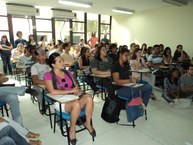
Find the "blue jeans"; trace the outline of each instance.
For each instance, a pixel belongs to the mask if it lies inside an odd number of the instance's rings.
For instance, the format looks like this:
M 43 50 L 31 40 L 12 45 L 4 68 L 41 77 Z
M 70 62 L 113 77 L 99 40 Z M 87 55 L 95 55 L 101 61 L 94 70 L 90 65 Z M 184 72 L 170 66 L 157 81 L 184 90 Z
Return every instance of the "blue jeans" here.
M 139 95 L 139 91 L 141 90 L 141 93 L 142 97 L 141 95 L 144 104 L 145 104 L 146 107 L 149 101 L 149 97 L 150 98 L 152 92 L 152 88 L 151 85 L 147 84 L 145 84 L 141 87 L 133 88 L 133 92 L 135 95 Z M 131 100 L 132 96 L 131 89 L 130 87 L 123 87 L 117 90 L 118 95 L 122 96 L 123 97 L 127 100 Z
M 3 138 L 5 139 L 3 140 L 6 141 L 10 144 L 5 144 L 8 145 L 14 145 L 15 142 L 15 145 L 29 145 L 29 144 L 16 130 L 12 127 L 8 125 L 9 126 L 4 127 L 1 131 L 0 129 L 0 138 Z M 5 138 L 3 137 L 8 137 L 9 138 Z M 1 145 L 1 141 L 0 144 Z
M 9 137 L 5 136 L 5 137 L 0 138 L 0 145 L 16 145 L 14 141 L 12 141 L 14 140 Z
M 0 87 L 0 99 L 1 101 L 5 101 L 8 105 L 9 104 L 13 120 L 17 122 L 22 125 L 22 119 L 19 105 L 18 96 L 16 95 L 24 95 L 25 93 L 25 87 Z
M 12 76 L 12 69 L 11 60 L 10 62 L 11 55 L 1 55 L 2 60 L 3 62 L 3 66 L 4 74 L 8 75 L 6 74 L 9 74 L 7 72 L 7 68 L 8 68 L 10 76 L 11 74 Z

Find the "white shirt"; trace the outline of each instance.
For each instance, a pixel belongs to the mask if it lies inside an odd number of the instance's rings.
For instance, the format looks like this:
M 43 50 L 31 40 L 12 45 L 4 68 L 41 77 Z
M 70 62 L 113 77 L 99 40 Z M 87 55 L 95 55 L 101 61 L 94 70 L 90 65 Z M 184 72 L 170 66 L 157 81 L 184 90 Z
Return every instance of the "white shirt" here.
M 37 75 L 38 77 L 38 79 L 43 80 L 44 76 L 44 72 L 45 73 L 51 70 L 51 68 L 46 64 L 41 64 L 38 62 L 34 64 L 31 68 L 31 75 L 34 76 L 32 75 Z

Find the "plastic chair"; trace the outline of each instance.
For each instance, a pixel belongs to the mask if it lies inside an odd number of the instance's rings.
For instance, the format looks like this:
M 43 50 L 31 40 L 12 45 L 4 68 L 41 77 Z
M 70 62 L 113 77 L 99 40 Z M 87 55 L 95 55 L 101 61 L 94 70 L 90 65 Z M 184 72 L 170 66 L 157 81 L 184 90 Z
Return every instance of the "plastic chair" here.
M 62 120 L 63 124 L 62 128 L 60 125 L 61 132 L 64 137 L 67 137 L 68 145 L 70 145 L 69 129 L 68 122 L 69 124 L 70 118 L 70 113 L 68 113 L 62 112 Z M 57 122 L 61 122 L 60 117 L 60 111 L 59 111 L 55 109 L 54 122 L 54 134 L 55 132 L 56 124 Z M 76 124 L 81 128 L 78 130 L 76 130 L 76 133 L 80 132 L 87 129 L 86 128 L 83 124 Z M 82 109 L 80 113 L 79 118 L 84 117 L 85 117 L 85 109 Z M 94 137 L 92 137 L 93 142 L 94 141 Z M 65 131 L 64 129 L 63 125 L 64 126 L 65 124 Z M 56 117 L 60 119 L 56 120 Z M 91 123 L 92 125 L 92 121 L 91 119 Z
M 9 117 L 9 111 L 8 113 L 9 109 L 7 107 L 6 102 L 4 101 L 0 101 L 0 109 L 2 113 L 3 118 L 4 116 L 4 109 L 5 109 L 7 117 Z

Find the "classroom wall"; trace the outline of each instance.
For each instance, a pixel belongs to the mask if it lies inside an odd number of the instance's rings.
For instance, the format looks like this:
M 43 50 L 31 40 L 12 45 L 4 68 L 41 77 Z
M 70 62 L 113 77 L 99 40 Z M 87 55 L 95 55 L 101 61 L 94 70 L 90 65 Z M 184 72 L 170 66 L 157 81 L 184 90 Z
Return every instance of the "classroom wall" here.
M 112 42 L 117 42 L 119 46 L 125 44 L 129 45 L 133 42 L 140 44 L 147 43 L 148 46 L 153 46 L 154 44 L 158 44 L 162 43 L 166 46 L 171 47 L 173 53 L 174 52 L 178 44 L 182 44 L 184 46 L 184 50 L 187 51 L 190 56 L 193 57 L 193 5 L 192 3 L 187 6 L 182 6 L 180 7 L 176 6 L 172 6 L 158 9 L 135 13 L 134 15 L 114 15 L 112 19 Z

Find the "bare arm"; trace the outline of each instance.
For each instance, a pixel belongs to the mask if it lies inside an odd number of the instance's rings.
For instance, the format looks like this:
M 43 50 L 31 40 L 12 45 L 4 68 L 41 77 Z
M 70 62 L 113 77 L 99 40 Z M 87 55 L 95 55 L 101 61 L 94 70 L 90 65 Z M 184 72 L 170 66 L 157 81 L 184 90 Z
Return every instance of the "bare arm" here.
M 39 79 L 37 75 L 32 75 L 32 80 L 33 84 L 38 85 L 44 85 L 44 81 Z
M 93 74 L 98 75 L 111 75 L 111 71 L 101 71 L 96 68 L 92 68 L 91 70 Z
M 112 74 L 113 79 L 117 85 L 121 85 L 129 83 L 136 83 L 137 78 L 136 80 L 136 78 L 126 79 L 120 79 L 119 74 L 120 73 L 116 72 Z

